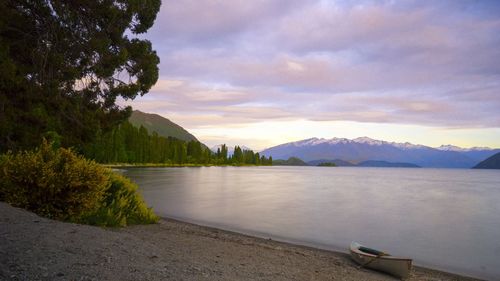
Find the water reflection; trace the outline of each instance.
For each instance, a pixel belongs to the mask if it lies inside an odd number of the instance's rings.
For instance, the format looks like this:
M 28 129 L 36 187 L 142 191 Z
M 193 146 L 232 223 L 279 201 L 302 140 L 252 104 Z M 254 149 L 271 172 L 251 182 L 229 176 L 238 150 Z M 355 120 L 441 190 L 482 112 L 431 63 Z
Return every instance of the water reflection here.
M 498 264 L 500 257 L 500 175 L 499 171 L 430 169 L 275 167 L 206 167 L 202 168 L 135 168 L 126 170 L 125 174 L 137 182 L 146 200 L 160 215 L 179 218 L 208 225 L 332 249 L 345 249 L 352 239 L 393 253 L 413 257 L 418 264 L 491 279 L 500 279 Z

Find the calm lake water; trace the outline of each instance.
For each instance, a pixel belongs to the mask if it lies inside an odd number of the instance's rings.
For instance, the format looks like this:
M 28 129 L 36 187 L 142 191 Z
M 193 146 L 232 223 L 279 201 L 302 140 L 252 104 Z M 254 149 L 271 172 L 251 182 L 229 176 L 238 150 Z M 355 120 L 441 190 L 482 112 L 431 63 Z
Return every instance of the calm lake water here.
M 264 237 L 345 252 L 352 240 L 396 255 L 409 256 L 419 265 L 487 279 L 500 280 L 500 171 L 488 170 L 441 169 L 291 167 L 204 167 L 200 168 L 133 168 L 124 170 L 124 174 L 137 182 L 145 199 L 159 215 Z

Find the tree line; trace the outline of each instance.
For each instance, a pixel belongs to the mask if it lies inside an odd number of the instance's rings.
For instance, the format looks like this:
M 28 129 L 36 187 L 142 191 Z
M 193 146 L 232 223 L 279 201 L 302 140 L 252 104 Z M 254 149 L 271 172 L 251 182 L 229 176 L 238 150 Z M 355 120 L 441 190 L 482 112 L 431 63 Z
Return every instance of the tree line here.
M 233 155 L 228 155 L 228 149 L 225 144 L 215 153 L 198 141 L 185 141 L 170 137 L 159 136 L 156 132 L 150 133 L 144 126 L 136 127 L 127 121 L 107 132 L 97 132 L 97 136 L 96 140 L 85 148 L 84 153 L 87 157 L 95 160 L 100 163 L 147 163 L 180 165 L 187 164 L 216 165 L 272 165 L 272 158 L 263 156 L 250 150 L 244 150 L 237 146 L 234 149 Z
M 244 164 L 269 165 L 272 161 L 253 152 L 236 147 L 233 157 L 221 152 L 215 154 L 199 142 L 186 142 L 176 139 L 162 137 L 154 133 L 149 134 L 145 128 L 135 128 L 126 121 L 131 115 L 131 107 L 121 107 L 115 101 L 120 98 L 128 100 L 147 94 L 158 78 L 159 59 L 150 42 L 141 37 L 153 24 L 161 4 L 161 0 L 137 1 L 128 0 L 118 1 L 40 1 L 21 0 L 17 1 L 0 1 L 0 154 L 10 151 L 15 152 L 37 148 L 44 137 L 62 147 L 70 148 L 102 163 L 151 163 L 237 165 Z

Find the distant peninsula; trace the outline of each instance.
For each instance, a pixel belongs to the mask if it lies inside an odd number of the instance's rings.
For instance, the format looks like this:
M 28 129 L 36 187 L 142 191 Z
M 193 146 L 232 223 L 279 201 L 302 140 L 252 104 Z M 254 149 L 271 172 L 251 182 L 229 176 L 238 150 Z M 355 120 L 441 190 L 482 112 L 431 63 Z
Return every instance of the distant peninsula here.
M 317 166 L 323 163 L 331 163 L 335 164 L 335 166 L 351 167 L 356 165 L 350 162 L 339 159 L 333 159 L 335 160 L 327 159 L 320 159 L 316 160 L 308 161 L 307 164 L 311 166 Z
M 291 157 L 286 160 L 281 159 L 273 160 L 272 164 L 278 166 L 305 166 L 309 165 L 302 160 L 296 157 Z
M 336 167 L 337 165 L 335 163 L 331 162 L 324 162 L 320 163 L 316 166 L 323 167 Z
M 369 161 L 364 161 L 357 164 L 356 166 L 361 167 L 393 167 L 412 168 L 421 168 L 420 166 L 412 163 L 393 162 L 381 161 L 371 160 L 367 160 Z
M 500 152 L 484 160 L 472 168 L 477 169 L 500 169 Z

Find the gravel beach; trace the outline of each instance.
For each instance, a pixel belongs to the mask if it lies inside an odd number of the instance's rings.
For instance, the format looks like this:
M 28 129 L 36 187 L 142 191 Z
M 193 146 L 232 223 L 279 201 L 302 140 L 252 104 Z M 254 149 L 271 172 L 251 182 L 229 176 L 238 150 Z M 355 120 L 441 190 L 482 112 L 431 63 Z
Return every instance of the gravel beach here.
M 135 226 L 118 229 L 111 229 L 54 221 L 0 202 L 0 280 L 397 280 L 388 275 L 357 267 L 346 254 L 327 251 L 268 240 L 168 219 L 155 225 Z M 409 280 L 478 280 L 437 271 L 415 267 Z

